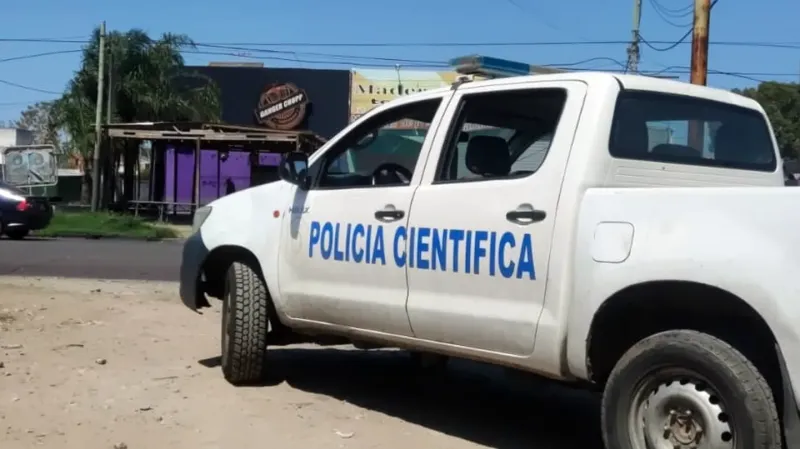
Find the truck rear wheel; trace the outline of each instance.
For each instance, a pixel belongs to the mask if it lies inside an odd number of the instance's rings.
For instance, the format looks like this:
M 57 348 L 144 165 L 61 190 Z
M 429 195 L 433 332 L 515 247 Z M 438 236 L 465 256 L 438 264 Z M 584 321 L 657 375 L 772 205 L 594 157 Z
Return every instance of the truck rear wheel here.
M 265 372 L 265 364 L 269 318 L 268 297 L 266 287 L 258 274 L 252 267 L 240 262 L 234 262 L 229 269 L 226 276 L 222 315 L 222 336 L 221 340 L 222 350 L 222 369 L 225 379 L 235 385 L 252 383 L 263 379 Z
M 602 423 L 603 437 L 607 447 L 623 449 L 777 449 L 782 447 L 781 430 L 773 394 L 767 382 L 754 365 L 737 350 L 723 341 L 704 333 L 686 330 L 664 332 L 645 338 L 628 350 L 618 362 L 611 374 L 604 391 L 602 403 Z

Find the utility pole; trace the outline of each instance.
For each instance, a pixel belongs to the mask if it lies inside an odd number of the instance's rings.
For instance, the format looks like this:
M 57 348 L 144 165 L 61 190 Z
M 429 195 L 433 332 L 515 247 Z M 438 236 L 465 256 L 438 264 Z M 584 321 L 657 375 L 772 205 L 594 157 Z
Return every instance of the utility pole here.
M 710 0 L 695 0 L 692 42 L 691 69 L 690 81 L 692 84 L 707 85 L 708 60 L 708 46 L 710 15 Z
M 111 197 L 111 183 L 116 182 L 116 174 L 114 170 L 114 149 L 109 138 L 107 151 L 103 160 L 103 164 L 106 168 L 107 172 L 105 177 L 100 184 L 99 191 L 101 191 L 100 198 L 106 201 L 98 201 L 98 208 L 102 207 L 106 207 L 107 203 Z M 112 121 L 112 117 L 114 94 L 114 75 L 113 52 L 109 50 L 108 55 L 108 78 L 107 87 L 106 110 L 106 118 L 105 123 L 109 125 Z
M 626 68 L 626 72 L 638 73 L 638 66 L 640 58 L 640 50 L 639 46 L 640 36 L 641 8 L 642 4 L 642 0 L 634 0 L 633 20 L 632 39 L 627 51 L 628 56 Z
M 114 75 L 113 70 L 113 54 L 109 52 L 108 69 L 107 95 L 106 112 L 106 124 L 110 124 L 112 119 L 112 112 L 113 90 Z
M 99 203 L 100 171 L 100 154 L 102 131 L 102 112 L 104 88 L 104 83 L 105 63 L 104 62 L 106 29 L 104 20 L 100 25 L 99 48 L 98 78 L 95 125 L 95 143 L 93 156 L 92 173 L 92 186 L 91 209 L 93 212 L 97 211 Z
M 708 61 L 708 46 L 711 0 L 695 0 L 692 42 L 691 64 L 690 71 L 690 83 L 700 85 L 707 85 Z M 704 152 L 705 142 L 705 137 L 704 122 L 692 120 L 688 124 L 688 130 L 689 146 L 700 152 Z

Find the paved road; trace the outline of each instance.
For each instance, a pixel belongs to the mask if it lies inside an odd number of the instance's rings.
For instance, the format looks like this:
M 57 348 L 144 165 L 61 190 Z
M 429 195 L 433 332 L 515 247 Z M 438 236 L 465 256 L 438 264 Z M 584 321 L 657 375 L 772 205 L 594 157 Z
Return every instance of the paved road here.
M 168 281 L 178 281 L 182 246 L 180 241 L 149 242 L 116 240 L 58 239 L 49 240 L 29 239 L 21 241 L 2 239 L 0 243 L 0 275 L 51 276 L 86 278 Z

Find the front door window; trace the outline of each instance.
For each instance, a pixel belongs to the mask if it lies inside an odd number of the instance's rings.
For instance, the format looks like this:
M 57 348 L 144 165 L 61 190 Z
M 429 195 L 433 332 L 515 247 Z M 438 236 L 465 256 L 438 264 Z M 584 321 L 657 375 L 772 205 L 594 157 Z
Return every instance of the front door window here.
M 377 186 L 400 186 L 409 185 L 417 167 L 417 162 L 431 123 L 442 100 L 437 98 L 394 108 L 368 120 L 352 131 L 328 151 L 321 162 L 322 168 L 317 181 L 316 188 L 351 188 Z

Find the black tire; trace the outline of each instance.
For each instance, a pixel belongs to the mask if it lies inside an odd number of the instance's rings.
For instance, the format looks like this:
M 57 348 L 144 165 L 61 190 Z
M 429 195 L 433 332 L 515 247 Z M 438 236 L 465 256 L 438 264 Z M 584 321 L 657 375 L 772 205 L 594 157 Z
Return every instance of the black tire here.
M 269 325 L 269 301 L 266 287 L 258 273 L 245 263 L 234 262 L 227 272 L 223 302 L 222 321 L 222 369 L 225 379 L 233 385 L 242 385 L 257 382 L 264 378 L 266 367 L 265 363 Z
M 9 239 L 16 240 L 21 240 L 25 238 L 29 235 L 29 230 L 25 229 L 10 229 L 5 232 Z
M 416 369 L 430 373 L 441 373 L 446 372 L 449 362 L 449 358 L 446 356 L 431 353 L 427 353 L 416 351 L 411 351 L 409 354 L 411 362 Z
M 701 403 L 692 416 L 706 425 L 700 438 L 717 438 L 725 443 L 721 446 L 736 449 L 778 449 L 782 447 L 781 428 L 773 394 L 767 382 L 754 365 L 736 349 L 723 341 L 707 334 L 689 330 L 666 331 L 643 339 L 627 351 L 614 368 L 606 385 L 602 401 L 602 430 L 606 447 L 617 449 L 647 449 L 643 436 L 630 434 L 637 428 L 647 428 L 648 420 L 642 419 L 640 427 L 636 425 L 640 416 L 656 417 L 661 409 L 667 415 L 666 409 L 679 410 L 677 417 L 686 418 L 684 402 L 680 402 L 681 394 L 706 398 L 708 403 Z M 685 434 L 670 433 L 669 421 L 665 419 L 662 435 L 652 430 L 650 434 L 653 439 L 663 438 L 662 445 L 669 438 L 684 438 Z M 635 413 L 639 403 L 646 403 L 642 416 Z M 717 421 L 704 422 L 703 418 L 715 415 Z M 656 431 L 662 421 L 653 419 Z M 728 428 L 728 432 L 717 435 L 717 431 Z M 647 396 L 646 402 L 639 399 Z M 716 413 L 702 413 L 711 410 Z

